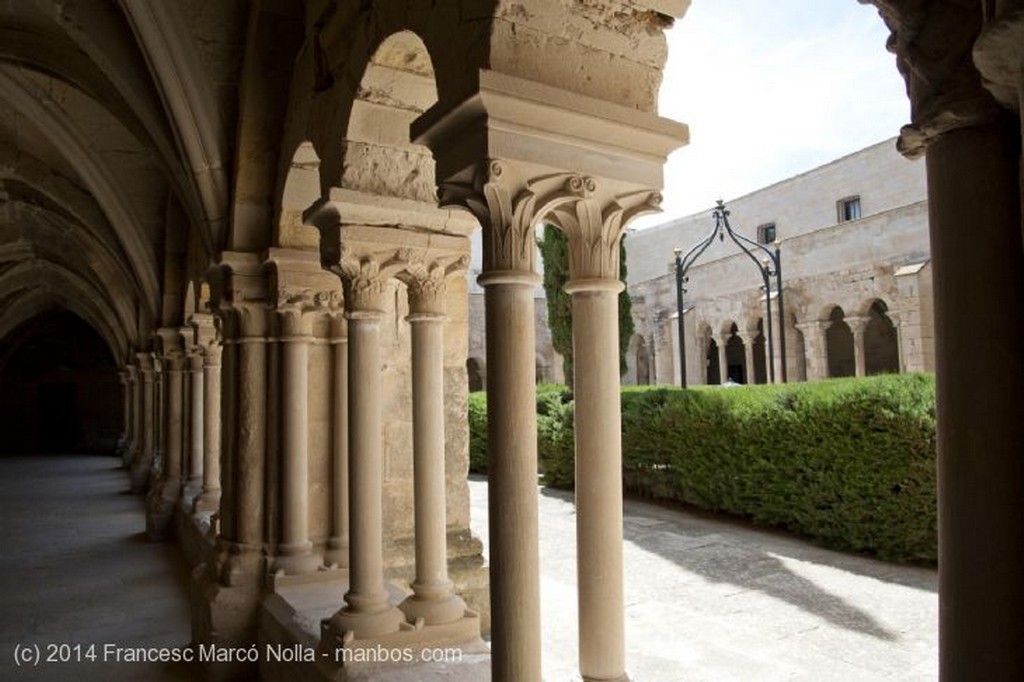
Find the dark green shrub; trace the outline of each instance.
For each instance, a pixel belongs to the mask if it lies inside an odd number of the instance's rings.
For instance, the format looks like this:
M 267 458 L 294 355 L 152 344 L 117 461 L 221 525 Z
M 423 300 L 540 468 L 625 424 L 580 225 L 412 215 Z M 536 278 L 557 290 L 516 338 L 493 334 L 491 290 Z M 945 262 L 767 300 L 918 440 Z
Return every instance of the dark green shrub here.
M 623 433 L 623 475 L 625 488 L 637 494 L 742 516 L 760 524 L 776 526 L 816 538 L 834 547 L 871 552 L 885 559 L 932 562 L 937 559 L 934 379 L 925 375 L 891 375 L 877 377 L 773 386 L 692 389 L 658 388 L 625 389 L 622 393 Z M 539 465 L 545 484 L 571 487 L 573 480 L 572 406 L 562 394 L 541 393 L 538 397 Z

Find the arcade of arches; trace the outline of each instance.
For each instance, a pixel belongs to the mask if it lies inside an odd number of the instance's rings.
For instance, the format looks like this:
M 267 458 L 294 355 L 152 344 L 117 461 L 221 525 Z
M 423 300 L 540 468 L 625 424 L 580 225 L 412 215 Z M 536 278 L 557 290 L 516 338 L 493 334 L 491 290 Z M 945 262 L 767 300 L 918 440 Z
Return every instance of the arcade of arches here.
M 584 680 L 625 680 L 617 315 L 619 238 L 633 217 L 659 208 L 664 158 L 687 141 L 687 127 L 656 115 L 667 28 L 686 11 L 687 0 L 560 1 L 537 0 L 191 1 L 11 0 L 3 4 L 0 76 L 0 366 L 5 450 L 118 450 L 137 492 L 146 492 L 149 537 L 175 539 L 193 567 L 193 638 L 196 643 L 310 642 L 331 650 L 454 643 L 476 652 L 490 629 L 490 677 L 507 682 L 539 681 L 541 648 L 534 383 L 534 226 L 542 220 L 568 234 L 575 334 L 579 671 Z M 1024 254 L 1022 250 L 1020 156 L 1024 7 L 1022 0 L 876 0 L 907 83 L 914 118 L 899 138 L 905 155 L 927 154 L 935 292 L 939 414 L 941 667 L 944 680 L 1017 678 L 1024 673 L 1024 515 L 1024 463 L 1017 446 L 1024 403 Z M 490 565 L 483 567 L 480 541 L 468 531 L 466 390 L 483 363 L 467 368 L 467 267 L 471 233 L 483 230 L 490 501 Z M 822 317 L 828 351 L 818 359 L 837 373 L 871 373 L 892 367 L 892 326 L 881 303 L 852 318 L 839 306 Z M 763 379 L 763 339 L 732 323 L 707 338 L 719 378 Z M 356 679 L 359 669 L 298 663 L 259 672 L 270 679 Z M 217 679 L 252 677 L 245 665 L 212 664 L 207 672 Z M 313 590 L 323 625 L 296 593 Z M 76 427 L 53 434 L 53 420 Z

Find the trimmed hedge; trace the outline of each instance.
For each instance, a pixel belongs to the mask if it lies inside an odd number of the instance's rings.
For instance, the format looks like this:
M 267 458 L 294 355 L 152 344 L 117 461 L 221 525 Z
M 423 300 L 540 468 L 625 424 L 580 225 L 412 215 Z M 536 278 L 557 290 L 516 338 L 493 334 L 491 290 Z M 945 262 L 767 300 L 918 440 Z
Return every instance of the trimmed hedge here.
M 775 386 L 681 389 L 659 387 L 622 390 L 624 487 L 637 494 L 742 516 L 756 523 L 779 527 L 821 540 L 830 546 L 872 553 L 889 560 L 935 563 L 937 558 L 934 381 L 929 375 L 890 375 L 860 379 L 846 379 Z M 573 485 L 572 405 L 566 392 L 546 390 L 538 393 L 538 430 L 540 467 L 544 483 L 555 486 Z M 479 471 L 486 462 L 486 409 L 483 393 L 470 398 L 471 460 Z

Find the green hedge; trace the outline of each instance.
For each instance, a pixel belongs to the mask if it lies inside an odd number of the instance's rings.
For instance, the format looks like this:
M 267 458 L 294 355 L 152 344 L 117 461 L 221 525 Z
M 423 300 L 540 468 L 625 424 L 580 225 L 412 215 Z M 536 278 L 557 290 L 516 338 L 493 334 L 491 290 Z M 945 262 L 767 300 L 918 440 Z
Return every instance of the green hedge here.
M 777 526 L 818 539 L 833 547 L 874 553 L 885 559 L 934 563 L 937 558 L 934 381 L 928 375 L 890 375 L 877 377 L 772 386 L 691 389 L 655 388 L 625 389 L 622 394 L 625 488 L 637 494 L 742 516 L 760 524 Z M 572 486 L 573 474 L 572 404 L 564 392 L 547 390 L 538 393 L 538 429 L 540 470 L 547 485 Z M 470 397 L 471 461 L 476 471 L 486 464 L 486 408 L 482 393 Z

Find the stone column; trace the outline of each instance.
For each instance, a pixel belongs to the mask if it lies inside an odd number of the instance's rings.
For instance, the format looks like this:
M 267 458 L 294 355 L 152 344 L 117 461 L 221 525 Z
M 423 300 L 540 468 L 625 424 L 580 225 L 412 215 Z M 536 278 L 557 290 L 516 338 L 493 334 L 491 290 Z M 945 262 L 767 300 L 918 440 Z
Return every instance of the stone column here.
M 484 162 L 477 167 L 474 182 L 466 185 L 450 183 L 442 187 L 441 205 L 460 205 L 472 211 L 483 227 L 483 271 L 477 280 L 485 289 L 485 314 L 487 378 L 490 589 L 492 624 L 492 679 L 496 682 L 541 682 L 540 582 L 539 577 L 536 395 L 534 376 L 535 348 L 534 289 L 540 280 L 534 269 L 534 247 L 535 194 L 522 192 L 523 180 L 515 178 L 515 168 L 498 161 Z
M 152 541 L 166 538 L 171 531 L 174 513 L 182 493 L 183 439 L 184 424 L 184 378 L 187 359 L 182 350 L 180 333 L 174 329 L 161 329 L 159 333 L 162 339 L 163 352 L 162 361 L 163 388 L 164 392 L 163 409 L 164 458 L 163 465 L 147 500 L 147 535 Z
M 911 99 L 912 124 L 902 130 L 898 148 L 911 157 L 926 153 L 935 314 L 939 529 L 939 671 L 941 680 L 1016 679 L 1024 676 L 1024 554 L 1024 515 L 1019 512 L 1024 494 L 1024 461 L 1020 447 L 1020 422 L 1024 409 L 1024 358 L 1019 349 L 1024 332 L 1024 255 L 1021 244 L 1020 120 L 1002 107 L 1015 104 L 998 73 L 1019 75 L 1024 59 L 1020 0 L 997 0 L 983 3 L 935 3 L 906 10 L 894 3 L 883 6 L 899 68 L 906 78 Z M 978 63 L 986 77 L 984 84 L 973 64 Z
M 191 504 L 202 489 L 204 472 L 204 396 L 203 375 L 204 355 L 201 349 L 196 348 L 188 357 L 190 397 L 190 427 L 189 431 L 190 437 L 189 453 L 188 480 L 186 486 L 186 500 Z
M 797 329 L 803 334 L 805 347 L 807 371 L 807 380 L 813 380 L 828 379 L 827 349 L 826 345 L 825 332 L 830 323 L 815 320 L 810 322 L 796 324 Z
M 233 459 L 234 491 L 234 540 L 238 550 L 257 553 L 262 547 L 264 526 L 264 487 L 266 458 L 267 342 L 268 310 L 264 302 L 234 303 L 239 317 L 239 336 L 236 340 L 236 397 L 233 426 L 235 430 Z
M 579 662 L 581 678 L 586 682 L 627 680 L 625 658 L 623 551 L 622 464 L 618 297 L 625 285 L 619 280 L 620 240 L 631 217 L 649 210 L 661 202 L 658 193 L 644 192 L 615 197 L 605 194 L 598 180 L 569 176 L 565 183 L 565 203 L 560 202 L 549 218 L 566 233 L 569 243 L 570 282 L 565 287 L 572 299 L 575 413 L 577 564 L 579 617 Z
M 754 344 L 754 340 L 756 337 L 756 332 L 752 332 L 740 338 L 744 341 L 745 361 L 745 384 L 752 385 L 756 383 Z M 774 361 L 774 359 L 766 358 L 766 361 Z
M 154 453 L 154 416 L 155 412 L 154 389 L 154 365 L 151 353 L 137 353 L 140 378 L 140 392 L 141 396 L 139 413 L 137 422 L 140 428 L 141 442 L 138 454 L 133 463 L 131 471 L 131 481 L 132 491 L 136 493 L 145 492 L 148 487 L 150 469 L 152 465 Z
M 324 564 L 345 568 L 349 567 L 348 470 L 348 348 L 347 325 L 343 314 L 333 312 L 330 316 L 330 333 L 332 352 L 331 473 L 330 535 L 325 553 Z
M 130 391 L 127 368 L 117 373 L 122 395 L 122 430 L 116 442 L 115 450 L 115 454 L 121 457 L 123 464 L 129 438 L 130 426 Z
M 154 395 L 153 411 L 154 451 L 148 476 L 150 489 L 155 488 L 154 484 L 162 474 L 165 465 L 164 458 L 165 447 L 164 434 L 165 395 L 164 391 L 165 381 L 165 371 L 164 360 L 162 356 L 154 354 Z
M 717 345 L 719 355 L 720 373 L 720 380 L 723 385 L 729 380 L 728 368 L 728 361 L 727 344 L 731 335 L 727 334 L 722 334 Z
M 414 262 L 403 277 L 408 282 L 412 351 L 415 552 L 416 575 L 412 584 L 413 594 L 399 606 L 410 622 L 415 623 L 421 618 L 427 626 L 454 622 L 465 615 L 466 604 L 453 592 L 447 569 L 445 461 L 444 327 L 448 269 L 442 263 L 429 266 Z
M 849 316 L 844 319 L 851 330 L 853 337 L 855 372 L 855 377 L 863 377 L 867 375 L 866 366 L 866 358 L 865 335 L 869 318 L 865 316 Z
M 345 595 L 345 606 L 330 619 L 327 633 L 343 640 L 346 633 L 365 639 L 397 632 L 404 619 L 402 613 L 390 603 L 383 576 L 382 511 L 382 404 L 380 342 L 380 323 L 384 314 L 389 275 L 381 271 L 380 263 L 369 256 L 360 259 L 348 253 L 342 258 L 345 309 L 348 322 L 348 391 L 360 398 L 349 402 L 349 491 L 350 547 L 349 588 Z
M 123 451 L 123 462 L 126 469 L 130 470 L 139 449 L 140 425 L 141 409 L 139 404 L 141 400 L 138 369 L 135 365 L 130 364 L 125 367 L 127 380 L 126 389 L 128 404 L 128 418 L 127 437 Z
M 220 467 L 221 451 L 221 365 L 222 347 L 216 339 L 209 339 L 203 345 L 203 440 L 203 482 L 202 491 L 195 504 L 195 513 L 217 512 L 219 508 L 221 493 Z
M 273 571 L 289 574 L 300 574 L 315 571 L 321 563 L 320 558 L 313 554 L 308 529 L 309 505 L 308 474 L 308 392 L 309 346 L 312 339 L 310 330 L 303 323 L 304 311 L 301 299 L 278 304 L 281 335 L 281 398 L 282 424 L 281 513 L 282 536 L 273 565 Z

